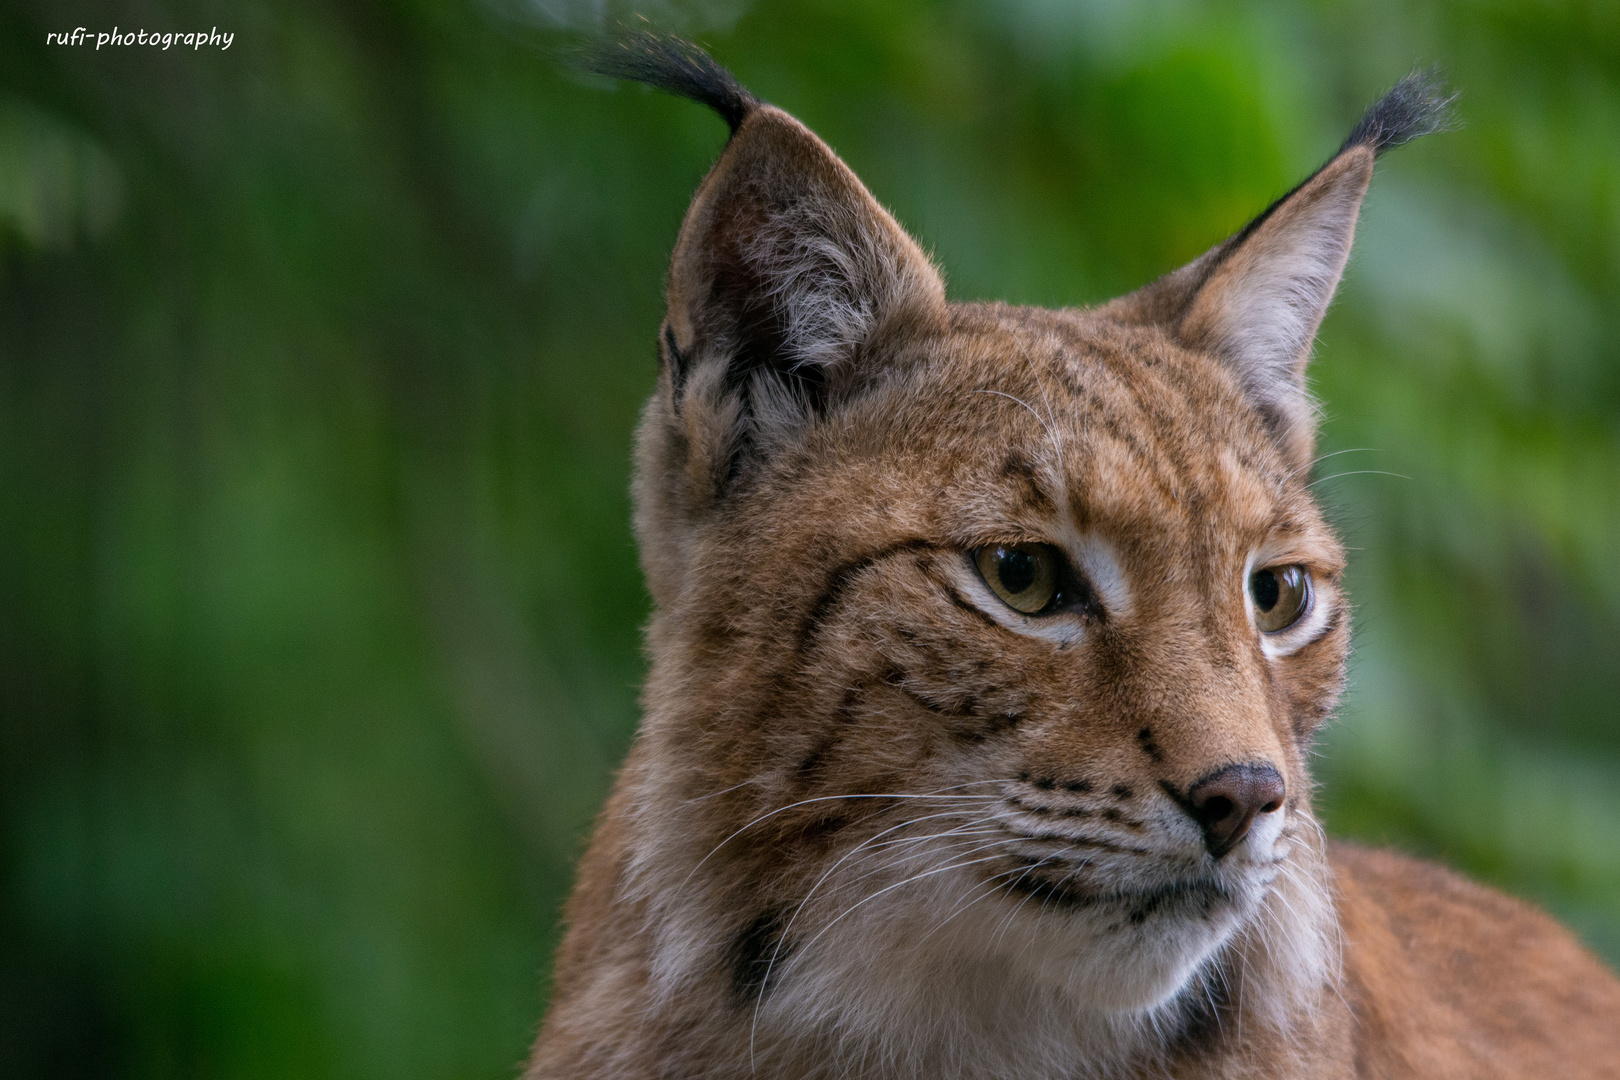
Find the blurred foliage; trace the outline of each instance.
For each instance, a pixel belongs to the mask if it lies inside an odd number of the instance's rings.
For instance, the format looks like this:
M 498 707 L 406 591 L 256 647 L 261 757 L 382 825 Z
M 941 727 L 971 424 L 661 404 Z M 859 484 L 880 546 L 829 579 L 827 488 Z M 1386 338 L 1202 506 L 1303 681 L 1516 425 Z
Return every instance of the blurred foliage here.
M 694 105 L 557 71 L 544 49 L 627 8 L 596 0 L 130 0 L 0 7 L 0 1074 L 10 1077 L 496 1077 L 512 1075 L 543 1008 L 546 967 L 572 860 L 634 726 L 645 599 L 627 521 L 628 448 L 638 405 L 652 387 L 662 271 L 687 199 L 724 140 L 722 124 Z M 943 262 L 955 296 L 1060 305 L 1102 301 L 1200 253 L 1321 162 L 1371 98 L 1418 62 L 1441 62 L 1460 91 L 1465 129 L 1400 150 L 1381 165 L 1344 290 L 1325 328 L 1313 375 L 1327 413 L 1319 487 L 1353 545 L 1359 640 L 1350 700 L 1321 747 L 1322 801 L 1333 830 L 1423 851 L 1552 907 L 1612 960 L 1620 953 L 1620 6 L 1597 1 L 1098 0 L 662 2 L 638 9 L 703 39 L 752 86 L 821 132 Z M 234 31 L 230 51 L 44 45 L 68 26 Z

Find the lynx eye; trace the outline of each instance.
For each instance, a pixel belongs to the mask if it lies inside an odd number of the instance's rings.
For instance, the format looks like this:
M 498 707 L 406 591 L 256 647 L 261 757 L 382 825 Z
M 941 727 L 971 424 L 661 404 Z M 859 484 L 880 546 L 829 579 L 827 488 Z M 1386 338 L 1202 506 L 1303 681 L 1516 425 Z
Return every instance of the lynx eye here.
M 1061 557 L 1051 546 L 1042 544 L 1013 544 L 1009 545 L 989 545 L 978 549 L 975 554 L 975 563 L 984 581 L 997 597 L 1014 609 L 1028 615 L 1039 614 L 1050 606 L 1058 594 L 1060 577 Z
M 1266 633 L 1276 633 L 1295 625 L 1309 610 L 1312 603 L 1312 590 L 1308 571 L 1298 563 L 1264 568 L 1254 572 L 1249 578 L 1249 591 L 1255 607 L 1256 622 L 1260 630 Z

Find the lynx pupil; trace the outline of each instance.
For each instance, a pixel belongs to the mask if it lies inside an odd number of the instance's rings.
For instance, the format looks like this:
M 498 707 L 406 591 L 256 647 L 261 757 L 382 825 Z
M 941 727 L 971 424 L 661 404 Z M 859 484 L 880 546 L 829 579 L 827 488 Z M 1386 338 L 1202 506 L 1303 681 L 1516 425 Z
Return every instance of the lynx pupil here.
M 1275 607 L 1280 597 L 1281 588 L 1274 570 L 1264 569 L 1253 574 L 1251 578 L 1251 594 L 1258 609 L 1263 613 L 1270 613 Z
M 1026 551 L 1015 549 L 1003 549 L 999 562 L 999 574 L 1002 585 L 1011 593 L 1018 594 L 1026 592 L 1034 582 L 1036 575 L 1035 559 Z

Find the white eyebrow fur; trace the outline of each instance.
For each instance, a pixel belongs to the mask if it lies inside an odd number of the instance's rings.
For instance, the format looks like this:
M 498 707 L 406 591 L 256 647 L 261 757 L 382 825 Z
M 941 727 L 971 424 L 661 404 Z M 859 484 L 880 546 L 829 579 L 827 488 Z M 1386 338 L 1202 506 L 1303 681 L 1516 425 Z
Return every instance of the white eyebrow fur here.
M 1096 592 L 1104 610 L 1111 617 L 1129 617 L 1135 609 L 1128 577 L 1112 545 L 1095 533 L 1081 532 L 1069 526 L 1063 530 L 1059 538 L 1060 546 L 1067 552 L 1079 571 Z

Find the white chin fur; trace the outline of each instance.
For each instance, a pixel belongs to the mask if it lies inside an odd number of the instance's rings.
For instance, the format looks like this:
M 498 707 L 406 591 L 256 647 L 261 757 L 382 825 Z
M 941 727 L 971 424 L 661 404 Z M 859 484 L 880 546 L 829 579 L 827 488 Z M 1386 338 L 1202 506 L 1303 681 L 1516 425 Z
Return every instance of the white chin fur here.
M 1044 996 L 1060 1010 L 1106 1018 L 1151 1011 L 1169 1002 L 1188 986 L 1198 968 L 1228 940 L 1257 905 L 1251 901 L 1224 905 L 1208 919 L 1172 914 L 1130 925 L 1127 904 L 1110 904 L 1078 909 L 999 891 L 991 895 L 982 887 L 968 889 L 941 876 L 923 889 L 905 888 L 846 917 L 792 963 L 778 989 L 781 1008 L 792 1014 L 793 983 L 816 995 L 816 984 L 869 986 L 878 998 L 893 1001 L 926 995 L 947 1013 L 1002 1008 L 984 997 L 1000 998 L 1021 988 Z
M 1256 832 L 1219 864 L 1226 897 L 1216 904 L 1168 903 L 1133 921 L 1129 905 L 1061 902 L 990 887 L 974 867 L 924 875 L 939 859 L 920 851 L 875 873 L 868 862 L 791 914 L 788 947 L 775 957 L 761 994 L 738 1016 L 758 1073 L 809 1055 L 837 1076 L 842 1065 L 883 1059 L 897 1077 L 1099 1076 L 1129 1063 L 1150 1061 L 1169 1048 L 1212 982 L 1232 990 L 1246 1019 L 1284 1033 L 1308 1020 L 1336 970 L 1338 953 L 1331 887 L 1318 831 L 1309 816 L 1277 814 L 1257 823 Z M 664 947 L 655 949 L 655 979 L 670 996 L 690 993 L 710 961 L 708 952 L 673 945 L 705 939 L 701 914 L 665 891 Z M 1137 888 L 1161 874 L 1143 865 Z
M 848 900 L 806 917 L 805 925 L 823 928 L 783 961 L 758 1003 L 752 1035 L 758 1045 L 801 1045 L 808 1032 L 833 1033 L 842 1046 L 881 1047 L 888 1058 L 912 1063 L 900 1074 L 923 1076 L 948 1058 L 955 1076 L 1033 1075 L 1053 1071 L 1081 1074 L 1103 1062 L 1156 1053 L 1181 1022 L 1187 994 L 1203 994 L 1200 970 L 1231 953 L 1248 1005 L 1259 1005 L 1263 1021 L 1306 1002 L 1321 985 L 1320 909 L 1295 896 L 1273 897 L 1263 874 L 1204 917 L 1187 910 L 1149 917 L 1134 926 L 1120 908 L 1063 906 L 966 885 L 966 875 L 941 875 L 897 889 L 850 912 Z M 1303 988 L 1261 986 L 1255 979 L 1263 970 L 1271 977 L 1304 980 Z M 1294 911 L 1307 912 L 1309 924 L 1289 922 Z

